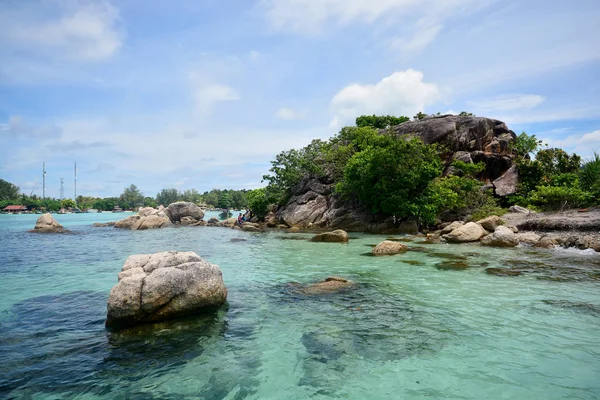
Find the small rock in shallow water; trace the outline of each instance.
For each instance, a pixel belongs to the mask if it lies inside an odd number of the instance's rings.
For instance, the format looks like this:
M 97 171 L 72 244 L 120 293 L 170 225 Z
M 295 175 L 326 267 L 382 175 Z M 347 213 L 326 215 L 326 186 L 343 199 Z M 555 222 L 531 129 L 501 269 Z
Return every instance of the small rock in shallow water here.
M 488 268 L 484 271 L 488 274 L 500 276 L 516 276 L 521 275 L 521 272 L 519 271 L 503 268 Z
M 380 243 L 372 250 L 372 254 L 377 256 L 382 255 L 393 255 L 397 254 L 402 253 L 408 250 L 408 247 L 401 243 L 387 240 Z
M 444 261 L 436 264 L 436 268 L 440 270 L 464 270 L 468 268 L 469 268 L 469 264 L 467 262 L 463 261 Z
M 310 239 L 311 242 L 348 242 L 348 235 L 346 231 L 342 230 L 334 230 L 336 231 L 322 233 L 317 235 Z

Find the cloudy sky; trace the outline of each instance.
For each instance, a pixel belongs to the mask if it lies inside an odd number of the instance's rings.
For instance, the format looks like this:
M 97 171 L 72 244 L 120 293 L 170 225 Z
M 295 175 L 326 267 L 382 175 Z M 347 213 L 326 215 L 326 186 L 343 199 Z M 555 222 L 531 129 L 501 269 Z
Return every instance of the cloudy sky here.
M 422 110 L 427 113 L 467 111 L 505 121 L 515 132 L 525 131 L 569 151 L 588 156 L 600 148 L 600 1 L 519 0 L 176 0 L 147 2 L 140 0 L 0 0 L 0 177 L 19 185 L 24 193 L 42 194 L 42 162 L 47 164 L 47 196 L 59 196 L 60 178 L 65 177 L 65 195 L 73 194 L 73 162 L 78 164 L 78 195 L 118 196 L 126 185 L 135 184 L 147 195 L 152 196 L 162 189 L 258 188 L 276 152 L 305 145 L 313 138 L 329 138 L 360 114 L 413 115 Z

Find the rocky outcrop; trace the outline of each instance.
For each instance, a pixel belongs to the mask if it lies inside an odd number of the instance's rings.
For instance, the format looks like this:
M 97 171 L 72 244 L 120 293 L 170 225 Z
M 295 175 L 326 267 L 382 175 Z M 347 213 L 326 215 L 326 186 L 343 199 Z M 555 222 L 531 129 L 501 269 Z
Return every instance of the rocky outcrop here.
M 402 253 L 408 250 L 407 246 L 401 243 L 394 241 L 389 240 L 385 240 L 373 248 L 372 254 L 376 256 L 385 255 L 392 255 Z
M 425 144 L 439 143 L 452 152 L 447 159 L 446 174 L 450 173 L 451 162 L 456 159 L 466 162 L 482 162 L 487 166 L 482 177 L 494 181 L 504 175 L 511 168 L 513 154 L 509 144 L 516 139 L 516 134 L 508 128 L 504 122 L 490 118 L 449 115 L 438 116 L 426 118 L 418 121 L 409 121 L 390 128 L 393 133 L 399 136 L 407 135 L 420 137 Z
M 193 252 L 179 252 L 169 251 L 160 253 L 133 255 L 127 258 L 118 277 L 118 283 L 111 289 L 108 301 L 106 326 L 111 327 L 127 326 L 164 320 L 195 313 L 220 306 L 226 301 L 227 293 L 219 267 L 204 260 Z
M 154 214 L 143 217 L 139 215 L 130 216 L 122 220 L 116 222 L 114 225 L 115 228 L 135 230 L 140 230 L 153 229 L 160 228 L 168 226 L 172 226 L 171 222 L 168 218 L 159 216 L 158 214 Z
M 513 231 L 508 228 L 504 226 L 498 226 L 493 233 L 486 236 L 481 239 L 481 244 L 490 246 L 499 247 L 514 247 L 519 243 L 517 237 Z
M 368 209 L 361 205 L 356 201 L 346 201 L 332 193 L 332 184 L 323 182 L 317 179 L 305 178 L 291 189 L 292 195 L 287 204 L 275 211 L 275 218 L 289 227 L 304 229 L 309 228 L 339 228 L 348 231 L 356 231 L 376 233 L 396 233 L 399 227 L 394 224 L 392 217 L 387 217 L 371 213 Z M 411 225 L 405 229 L 412 229 Z
M 190 217 L 197 221 L 203 219 L 204 213 L 200 207 L 195 204 L 191 202 L 176 202 L 171 204 L 163 210 L 172 223 L 180 222 L 184 217 Z
M 489 182 L 489 186 L 496 189 L 496 194 L 503 195 L 513 193 L 517 183 L 516 169 L 512 168 L 514 155 L 510 146 L 517 136 L 503 122 L 487 118 L 446 115 L 428 118 L 418 121 L 411 121 L 388 128 L 393 133 L 400 137 L 407 135 L 420 137 L 427 144 L 439 143 L 449 150 L 445 157 L 445 175 L 453 173 L 452 161 L 457 160 L 469 163 L 483 162 L 487 168 L 477 176 Z M 403 225 L 389 216 L 374 214 L 358 201 L 348 201 L 340 198 L 333 193 L 332 179 L 327 177 L 319 179 L 306 177 L 291 189 L 291 196 L 287 204 L 276 211 L 275 216 L 279 223 L 285 223 L 288 227 L 309 228 L 339 228 L 348 231 L 358 231 L 376 233 L 393 233 L 400 232 L 405 228 L 413 234 L 415 223 Z M 275 222 L 271 216 L 268 224 L 275 226 Z M 448 217 L 449 222 L 455 218 Z
M 311 238 L 310 241 L 315 242 L 348 242 L 348 233 L 343 230 L 335 230 L 335 231 L 318 234 Z
M 478 224 L 473 222 L 469 222 L 455 229 L 451 232 L 442 236 L 445 239 L 449 242 L 456 243 L 460 243 L 473 242 L 477 241 L 488 233 L 482 226 Z
M 62 233 L 67 232 L 62 225 L 56 221 L 50 213 L 47 213 L 40 216 L 37 220 L 34 229 L 30 232 L 41 233 Z

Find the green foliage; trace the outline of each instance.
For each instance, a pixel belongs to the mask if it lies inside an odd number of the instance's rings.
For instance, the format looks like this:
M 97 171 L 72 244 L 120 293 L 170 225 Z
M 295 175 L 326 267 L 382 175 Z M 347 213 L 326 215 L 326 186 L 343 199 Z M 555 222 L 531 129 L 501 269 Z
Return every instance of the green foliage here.
M 459 114 L 459 116 L 465 116 L 470 117 L 475 116 L 474 114 L 466 111 L 461 111 Z
M 229 193 L 226 191 L 222 191 L 219 196 L 218 205 L 218 207 L 223 209 L 227 209 L 231 208 L 232 204 L 232 202 Z
M 263 180 L 268 182 L 269 191 L 274 196 L 274 200 L 279 203 L 284 203 L 289 196 L 289 190 L 301 180 L 304 176 L 321 177 L 325 175 L 323 167 L 324 158 L 323 160 L 325 142 L 318 140 L 313 140 L 309 145 L 299 150 L 293 149 L 279 153 L 271 163 L 270 174 L 263 176 Z
M 516 152 L 518 156 L 522 157 L 526 157 L 530 154 L 535 154 L 541 147 L 543 142 L 534 135 L 529 135 L 523 131 L 511 144 L 511 149 Z
M 403 138 L 399 139 L 388 135 L 380 135 L 378 143 L 354 154 L 346 166 L 343 180 L 337 184 L 336 190 L 347 198 L 356 196 L 375 213 L 382 213 L 402 218 L 412 217 L 427 222 L 430 212 L 424 195 L 430 182 L 441 174 L 442 164 L 437 152 L 436 146 L 426 145 L 416 138 L 407 140 Z
M 143 206 L 146 207 L 151 207 L 155 208 L 159 206 L 158 205 L 155 199 L 151 197 L 145 197 Z
M 525 206 L 533 205 L 543 209 L 561 209 L 570 205 L 579 204 L 587 197 L 579 194 L 579 178 L 581 158 L 575 154 L 570 155 L 561 149 L 551 148 L 538 151 L 534 161 L 527 158 L 518 158 L 516 163 L 519 174 L 520 182 L 516 196 L 510 198 L 511 204 L 519 204 Z M 520 152 L 533 148 L 535 140 L 530 140 L 530 147 L 522 146 Z M 562 200 L 558 199 L 561 194 L 565 196 Z M 547 189 L 552 187 L 556 187 L 564 189 Z M 545 189 L 539 189 L 542 185 Z M 534 135 L 528 138 L 535 138 Z
M 61 201 L 61 207 L 66 209 L 67 208 L 72 208 L 76 207 L 76 204 L 74 200 L 70 199 L 65 199 Z
M 259 218 L 264 218 L 268 212 L 268 207 L 270 202 L 268 197 L 266 188 L 259 188 L 261 189 L 250 190 L 246 195 L 248 203 L 248 208 Z
M 125 188 L 123 192 L 119 198 L 119 204 L 121 208 L 126 209 L 132 209 L 144 205 L 144 197 L 136 185 L 132 184 L 129 187 Z
M 536 190 L 530 193 L 528 197 L 528 203 L 546 210 L 561 210 L 570 208 L 583 207 L 589 205 L 592 201 L 592 194 L 582 190 L 577 187 L 561 186 L 538 186 Z
M 591 205 L 600 205 L 600 154 L 594 152 L 594 155 L 592 159 L 584 162 L 579 172 L 579 179 L 580 187 L 584 190 L 590 192 L 592 196 Z
M 162 205 L 166 207 L 170 204 L 178 201 L 179 199 L 179 193 L 177 189 L 173 188 L 168 188 L 170 189 L 162 189 L 156 196 L 156 202 L 160 205 Z
M 427 118 L 427 114 L 426 114 L 422 112 L 418 112 L 414 117 L 413 115 L 413 119 L 416 121 L 417 120 L 421 120 L 425 118 L 426 116 Z
M 485 165 L 483 162 L 475 163 L 468 163 L 458 160 L 454 160 L 451 165 L 458 171 L 457 175 L 462 176 L 469 176 L 473 177 L 477 174 L 485 170 Z
M 384 129 L 390 126 L 394 126 L 410 120 L 410 118 L 405 116 L 397 117 L 388 115 L 386 116 L 367 115 L 363 115 L 356 118 L 356 127 L 370 127 L 378 129 Z
M 203 199 L 201 194 L 195 189 L 186 189 L 178 195 L 178 200 L 195 203 L 201 203 Z
M 7 200 L 16 200 L 19 196 L 19 187 L 7 181 L 0 179 L 0 201 Z

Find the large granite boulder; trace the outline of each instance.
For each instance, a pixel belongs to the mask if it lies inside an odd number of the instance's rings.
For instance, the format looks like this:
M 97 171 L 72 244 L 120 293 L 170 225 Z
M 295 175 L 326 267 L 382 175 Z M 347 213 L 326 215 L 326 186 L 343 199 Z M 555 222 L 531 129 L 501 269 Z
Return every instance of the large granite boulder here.
M 519 242 L 516 235 L 512 230 L 507 227 L 503 226 L 498 226 L 493 233 L 486 236 L 481 239 L 481 244 L 490 246 L 499 247 L 512 247 L 516 246 Z
M 456 243 L 474 242 L 479 240 L 488 233 L 482 226 L 474 222 L 469 222 L 455 229 L 451 232 L 442 236 L 445 239 L 449 242 Z
M 311 238 L 310 241 L 315 242 L 348 242 L 348 233 L 343 230 L 335 230 L 335 231 L 318 234 Z
M 385 240 L 373 248 L 372 254 L 376 256 L 385 255 L 392 255 L 402 253 L 408 250 L 407 246 L 401 243 L 394 241 L 389 240 Z
M 54 219 L 50 213 L 47 213 L 40 216 L 37 220 L 34 229 L 30 232 L 43 233 L 64 233 L 65 231 L 64 227 Z
M 118 283 L 111 289 L 108 301 L 106 327 L 119 327 L 159 321 L 196 313 L 216 308 L 226 302 L 227 292 L 219 267 L 204 260 L 194 252 L 182 252 L 169 251 L 158 253 L 133 255 L 127 258 L 118 277 Z
M 166 215 L 173 223 L 181 221 L 183 217 L 190 217 L 196 220 L 200 220 L 204 218 L 204 213 L 200 207 L 195 204 L 191 202 L 176 202 L 171 204 L 163 210 Z
M 519 180 L 518 172 L 516 166 L 512 165 L 504 174 L 492 182 L 495 190 L 496 195 L 501 196 L 507 196 L 516 193 Z

